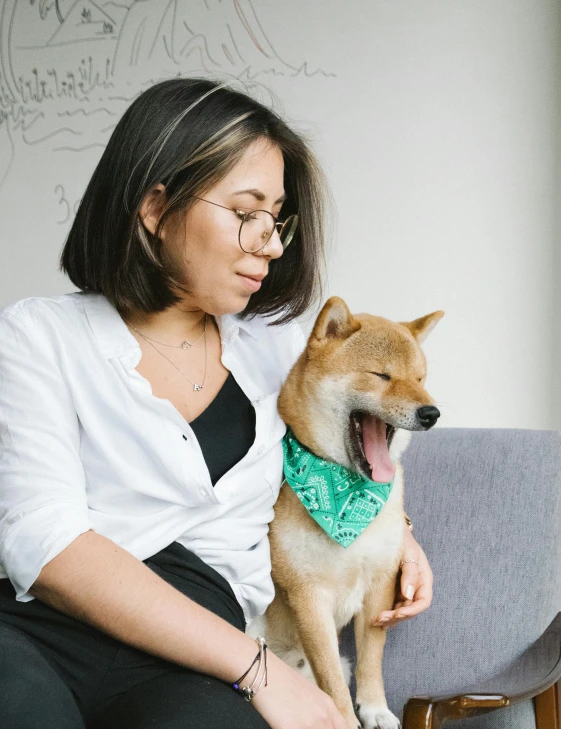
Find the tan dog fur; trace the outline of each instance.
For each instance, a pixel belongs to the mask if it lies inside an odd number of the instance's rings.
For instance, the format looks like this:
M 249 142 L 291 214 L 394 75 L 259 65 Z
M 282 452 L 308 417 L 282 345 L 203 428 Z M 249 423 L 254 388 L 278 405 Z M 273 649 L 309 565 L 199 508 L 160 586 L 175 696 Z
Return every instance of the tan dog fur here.
M 398 460 L 410 438 L 409 430 L 425 430 L 414 417 L 418 408 L 435 404 L 424 388 L 427 361 L 419 345 L 445 313 L 438 311 L 411 322 L 398 323 L 367 314 L 352 315 L 342 298 L 331 297 L 320 312 L 306 347 L 288 375 L 278 399 L 278 412 L 300 441 L 317 455 L 358 471 L 347 446 L 350 410 L 360 410 L 372 413 L 396 428 L 389 450 L 396 472 L 391 495 L 379 514 L 350 546 L 344 549 L 312 519 L 286 481 L 281 487 L 269 533 L 275 597 L 264 615 L 248 625 L 248 634 L 265 636 L 270 649 L 329 694 L 352 729 L 360 728 L 348 688 L 350 677 L 348 662 L 339 657 L 338 638 L 341 630 L 353 617 L 357 652 L 356 678 L 358 715 L 366 729 L 397 729 L 399 722 L 386 706 L 381 669 L 386 629 L 369 625 L 381 611 L 392 609 L 402 552 L 404 521 L 402 468 Z M 390 375 L 389 381 L 379 375 Z

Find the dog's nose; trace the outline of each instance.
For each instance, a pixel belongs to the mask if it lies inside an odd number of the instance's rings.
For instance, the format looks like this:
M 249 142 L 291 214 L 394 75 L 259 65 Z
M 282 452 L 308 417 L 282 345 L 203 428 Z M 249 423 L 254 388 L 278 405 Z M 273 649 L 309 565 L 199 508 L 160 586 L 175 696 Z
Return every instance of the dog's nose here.
M 432 428 L 440 416 L 440 412 L 436 407 L 432 406 L 423 406 L 417 410 L 417 416 L 422 426 L 426 429 Z

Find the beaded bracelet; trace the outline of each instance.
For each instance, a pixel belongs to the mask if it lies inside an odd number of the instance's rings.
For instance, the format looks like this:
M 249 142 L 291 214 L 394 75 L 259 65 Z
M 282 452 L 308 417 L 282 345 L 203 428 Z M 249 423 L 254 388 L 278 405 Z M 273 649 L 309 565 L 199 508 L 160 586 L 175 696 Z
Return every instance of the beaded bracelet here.
M 267 684 L 267 656 L 266 652 L 267 648 L 264 637 L 260 636 L 255 639 L 259 646 L 259 651 L 249 668 L 237 681 L 232 684 L 232 688 L 237 692 L 241 694 L 246 701 L 250 702 L 261 687 L 265 680 L 265 687 Z M 259 658 L 259 662 L 256 675 L 254 681 L 248 686 L 240 686 L 241 682 L 250 671 Z M 263 676 L 259 685 L 256 689 L 253 688 L 258 679 L 263 662 L 264 666 L 264 671 Z

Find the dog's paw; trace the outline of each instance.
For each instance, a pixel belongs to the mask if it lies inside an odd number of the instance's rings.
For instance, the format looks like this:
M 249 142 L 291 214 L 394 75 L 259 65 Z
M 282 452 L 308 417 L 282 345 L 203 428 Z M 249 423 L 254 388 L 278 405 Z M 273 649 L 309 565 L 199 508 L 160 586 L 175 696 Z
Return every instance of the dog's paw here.
M 356 706 L 357 712 L 364 729 L 400 729 L 401 724 L 397 718 L 386 706 L 376 705 L 371 705 L 359 702 Z

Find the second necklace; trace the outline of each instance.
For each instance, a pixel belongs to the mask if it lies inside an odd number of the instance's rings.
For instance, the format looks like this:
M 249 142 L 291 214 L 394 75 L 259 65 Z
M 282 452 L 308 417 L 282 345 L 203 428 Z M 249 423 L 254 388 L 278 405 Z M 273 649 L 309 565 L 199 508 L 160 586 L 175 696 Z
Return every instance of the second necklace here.
M 203 385 L 206 377 L 207 361 L 207 353 L 206 332 L 207 316 L 205 313 L 205 322 L 203 334 L 201 335 L 204 339 L 205 353 L 205 361 L 204 372 L 202 382 L 198 384 L 194 382 L 176 365 L 165 355 L 157 349 L 147 337 L 137 330 L 135 329 L 156 351 L 173 365 L 193 386 L 193 391 L 198 391 L 203 389 Z

